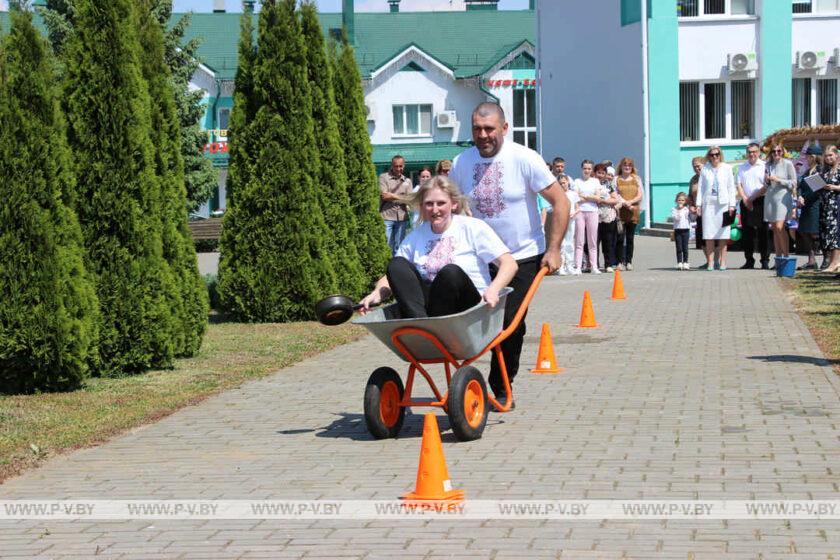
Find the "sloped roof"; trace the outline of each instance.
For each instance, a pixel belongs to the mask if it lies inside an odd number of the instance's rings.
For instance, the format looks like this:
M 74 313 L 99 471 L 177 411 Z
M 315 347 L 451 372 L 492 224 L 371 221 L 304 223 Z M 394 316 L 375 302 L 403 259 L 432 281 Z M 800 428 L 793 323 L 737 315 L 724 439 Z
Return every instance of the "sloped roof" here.
M 413 44 L 432 57 L 452 69 L 457 79 L 480 75 L 524 41 L 535 45 L 536 22 L 534 12 L 529 10 L 511 11 L 476 10 L 443 12 L 355 13 L 356 56 L 362 76 L 366 77 Z M 184 39 L 200 38 L 201 42 L 198 52 L 201 61 L 224 80 L 233 79 L 236 71 L 240 13 L 193 13 Z M 325 13 L 319 15 L 325 35 L 332 28 L 341 28 L 341 13 Z M 8 13 L 0 13 L 0 28 L 8 31 Z M 173 14 L 173 21 L 177 21 L 184 13 Z
M 525 41 L 535 44 L 536 23 L 534 12 L 529 10 L 513 11 L 476 10 L 472 11 L 441 12 L 355 13 L 356 56 L 362 76 L 366 77 L 412 44 L 453 70 L 456 77 L 461 78 L 479 75 L 502 57 Z M 236 72 L 240 13 L 197 13 L 192 15 L 192 20 L 186 38 L 202 37 L 199 53 L 202 61 L 223 79 L 232 79 Z M 320 18 L 325 35 L 333 28 L 341 28 L 341 13 L 323 13 Z M 174 19 L 184 14 L 174 14 Z

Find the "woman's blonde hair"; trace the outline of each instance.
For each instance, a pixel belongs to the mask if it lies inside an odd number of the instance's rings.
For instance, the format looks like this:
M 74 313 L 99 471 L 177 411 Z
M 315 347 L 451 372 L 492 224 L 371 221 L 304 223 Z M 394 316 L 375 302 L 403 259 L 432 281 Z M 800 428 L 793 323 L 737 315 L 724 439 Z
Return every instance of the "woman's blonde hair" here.
M 452 167 L 452 161 L 447 159 L 441 160 L 437 163 L 435 171 L 436 174 L 440 175 L 442 171 L 449 172 Z
M 435 175 L 421 185 L 417 191 L 406 197 L 401 197 L 400 201 L 405 203 L 419 211 L 418 223 L 424 221 L 422 209 L 424 200 L 426 196 L 431 190 L 436 189 L 449 196 L 452 201 L 456 206 L 453 210 L 453 214 L 464 214 L 467 202 L 466 198 L 461 192 L 459 188 L 455 182 L 445 175 Z
M 705 156 L 705 161 L 709 163 L 710 159 L 709 155 L 712 151 L 716 150 L 720 152 L 721 156 L 720 157 L 720 162 L 722 163 L 725 161 L 724 156 L 722 149 L 718 146 L 717 145 L 713 145 L 708 148 L 706 153 Z
M 698 163 L 702 166 L 705 162 L 705 158 L 700 156 L 698 156 L 691 159 L 692 166 L 697 163 Z

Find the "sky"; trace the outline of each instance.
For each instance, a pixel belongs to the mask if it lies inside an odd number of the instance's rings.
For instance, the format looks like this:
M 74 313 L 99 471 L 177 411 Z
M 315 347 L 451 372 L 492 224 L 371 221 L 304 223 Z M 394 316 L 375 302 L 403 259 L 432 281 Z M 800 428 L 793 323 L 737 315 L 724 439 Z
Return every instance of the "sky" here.
M 401 0 L 401 11 L 464 10 L 464 0 Z M 198 12 L 212 12 L 213 0 L 174 0 L 174 12 L 181 12 L 193 11 Z M 366 11 L 389 11 L 387 0 L 355 0 L 355 10 L 359 12 Z M 320 12 L 341 12 L 341 0 L 315 0 Z M 499 0 L 499 8 L 503 10 L 519 10 L 528 8 L 529 0 Z M 225 0 L 227 12 L 241 12 L 241 0 Z M 0 11 L 8 10 L 8 0 L 0 0 Z

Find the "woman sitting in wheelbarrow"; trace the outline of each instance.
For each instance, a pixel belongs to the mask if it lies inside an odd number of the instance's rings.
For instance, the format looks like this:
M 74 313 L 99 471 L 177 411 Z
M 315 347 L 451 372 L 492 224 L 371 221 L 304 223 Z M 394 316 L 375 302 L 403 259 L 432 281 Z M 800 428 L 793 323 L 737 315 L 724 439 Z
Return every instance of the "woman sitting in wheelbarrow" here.
M 371 307 L 394 296 L 398 304 L 401 318 L 435 317 L 463 312 L 484 300 L 492 308 L 499 303 L 499 291 L 511 281 L 518 267 L 509 250 L 494 231 L 482 220 L 462 215 L 466 206 L 464 198 L 456 184 L 445 176 L 438 175 L 428 180 L 407 202 L 420 210 L 420 224 L 405 238 L 388 266 L 386 275 L 380 278 L 372 292 L 361 301 L 361 314 L 369 311 Z M 498 273 L 491 282 L 488 264 L 492 262 L 498 267 Z

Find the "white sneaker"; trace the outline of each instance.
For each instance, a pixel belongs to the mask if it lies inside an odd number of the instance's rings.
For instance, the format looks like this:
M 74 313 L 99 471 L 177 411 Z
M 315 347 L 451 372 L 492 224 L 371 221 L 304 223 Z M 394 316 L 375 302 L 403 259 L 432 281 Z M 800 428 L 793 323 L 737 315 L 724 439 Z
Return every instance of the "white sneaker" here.
M 569 275 L 569 272 L 567 268 L 566 267 L 562 267 L 558 269 L 557 274 L 563 276 Z
M 676 266 L 677 269 L 679 270 L 683 270 L 683 266 L 681 262 L 678 262 Z
M 690 270 L 690 263 L 686 262 L 684 262 L 683 265 L 683 269 L 686 270 Z
M 614 268 L 610 266 L 606 268 L 606 272 L 610 273 L 614 272 Z
M 623 271 L 625 270 L 625 266 L 623 264 L 619 264 L 617 267 L 618 270 Z
M 580 268 L 573 268 L 571 274 L 574 275 L 582 275 L 582 272 Z
M 627 263 L 626 266 L 626 270 L 629 271 L 633 271 L 633 265 L 631 263 Z
M 602 272 L 599 268 L 595 267 L 593 267 L 591 271 L 592 273 L 597 274 L 601 274 Z

